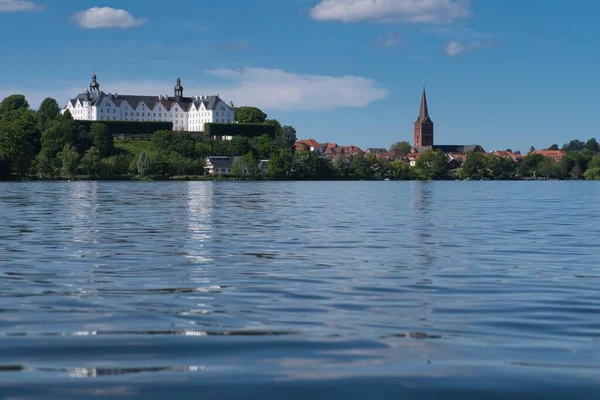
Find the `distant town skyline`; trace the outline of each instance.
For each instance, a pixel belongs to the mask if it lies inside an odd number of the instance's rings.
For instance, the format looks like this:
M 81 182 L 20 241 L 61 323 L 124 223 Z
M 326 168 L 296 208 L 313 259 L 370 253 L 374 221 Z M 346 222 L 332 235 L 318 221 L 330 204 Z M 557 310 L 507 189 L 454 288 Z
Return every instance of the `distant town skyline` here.
M 87 2 L 58 2 L 47 0 L 0 0 L 0 34 L 9 39 L 3 46 L 4 63 L 0 64 L 0 97 L 23 92 L 35 109 L 47 95 L 62 103 L 83 89 L 94 69 L 102 76 L 104 92 L 156 95 L 173 91 L 172 78 L 180 74 L 189 93 L 215 93 L 237 105 L 258 106 L 272 117 L 297 128 L 298 137 L 370 147 L 388 147 L 396 141 L 413 141 L 413 124 L 420 110 L 415 100 L 420 94 L 424 77 L 437 142 L 480 144 L 487 150 L 543 148 L 575 139 L 587 140 L 600 134 L 593 124 L 585 123 L 586 131 L 572 121 L 595 114 L 600 98 L 600 78 L 596 71 L 600 56 L 595 50 L 600 3 L 581 0 L 570 2 L 551 0 L 538 4 L 517 1 L 491 2 L 483 0 L 400 0 L 374 1 L 325 0 L 279 0 L 212 2 L 192 2 L 183 9 L 150 0 Z

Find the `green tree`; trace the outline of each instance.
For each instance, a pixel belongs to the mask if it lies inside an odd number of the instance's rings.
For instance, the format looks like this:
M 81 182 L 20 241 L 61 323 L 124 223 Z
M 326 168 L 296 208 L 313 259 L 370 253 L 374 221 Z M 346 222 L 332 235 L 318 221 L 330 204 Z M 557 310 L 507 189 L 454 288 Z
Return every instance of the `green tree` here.
M 550 150 L 559 150 L 559 148 L 558 144 L 553 144 L 547 149 Z
M 230 142 L 230 147 L 231 153 L 228 155 L 235 156 L 240 156 L 249 152 L 253 149 L 250 145 L 249 140 L 247 137 L 238 136 L 234 136 Z
M 600 156 L 595 156 L 588 164 L 588 168 L 584 173 L 584 178 L 587 180 L 600 180 Z
M 133 156 L 129 154 L 119 154 L 108 158 L 104 160 L 109 171 L 112 176 L 119 176 L 128 174 L 129 170 L 129 166 L 133 160 Z
M 572 140 L 568 143 L 564 144 L 562 150 L 567 151 L 580 151 L 584 149 L 585 147 L 585 143 L 579 140 Z
M 293 152 L 292 171 L 292 176 L 297 179 L 321 179 L 330 177 L 332 175 L 329 163 L 315 152 L 309 151 L 299 151 L 294 153 Z
M 289 178 L 294 171 L 292 170 L 293 166 L 294 157 L 292 153 L 284 150 L 280 150 L 272 155 L 269 165 L 268 170 L 269 175 L 273 177 L 278 179 L 282 179 Z
M 596 152 L 597 152 L 600 150 L 600 146 L 595 138 L 591 138 L 585 143 L 584 148 L 591 151 Z
M 569 179 L 571 175 L 573 169 L 577 163 L 577 160 L 573 157 L 573 153 L 568 153 L 562 157 L 560 161 L 558 166 L 560 177 L 565 179 Z
M 530 154 L 534 152 L 535 151 L 536 151 L 535 147 L 533 146 L 531 146 L 529 150 L 529 153 L 527 154 Z
M 411 175 L 411 169 L 409 165 L 405 162 L 400 160 L 396 160 L 390 163 L 390 167 L 388 171 L 388 175 L 389 179 L 398 180 L 406 180 L 410 179 Z
M 90 128 L 93 141 L 93 145 L 98 151 L 102 157 L 107 157 L 111 155 L 114 151 L 114 141 L 112 135 L 108 130 L 107 125 L 100 123 L 93 123 Z
M 445 155 L 441 150 L 428 150 L 422 154 L 416 162 L 415 170 L 418 178 L 422 180 L 438 180 L 447 178 L 448 168 Z
M 393 144 L 392 143 L 391 149 L 394 150 L 398 150 L 406 154 L 410 154 L 412 147 L 409 142 L 405 141 L 400 141 Z
M 24 176 L 28 173 L 39 150 L 39 145 L 40 135 L 37 126 L 37 120 L 33 112 L 25 108 L 19 108 L 15 109 L 11 104 L 16 102 L 16 100 L 8 103 L 3 102 L 4 110 L 0 117 L 0 179 L 5 179 L 14 173 L 20 176 Z
M 514 177 L 516 165 L 510 158 L 503 157 L 499 157 L 491 154 L 485 156 L 485 167 L 487 171 L 489 178 L 497 180 L 501 180 L 510 179 Z
M 340 155 L 338 155 L 332 160 L 331 164 L 332 172 L 334 176 L 339 177 L 344 177 L 346 174 L 346 167 Z
M 249 141 L 251 147 L 256 156 L 261 160 L 270 159 L 273 153 L 279 150 L 273 140 L 266 133 L 258 137 L 252 138 Z
M 102 162 L 102 158 L 100 152 L 96 147 L 91 147 L 85 154 L 81 160 L 81 164 L 86 171 L 90 178 L 94 179 L 101 178 L 104 174 Z
M 62 169 L 64 173 L 67 178 L 72 178 L 74 175 L 79 163 L 79 155 L 75 147 L 66 143 L 63 149 L 58 156 L 62 163 Z
M 136 164 L 136 168 L 138 175 L 144 177 L 149 175 L 151 166 L 151 161 L 149 155 L 145 152 L 141 152 L 138 157 L 137 163 Z
M 258 108 L 254 107 L 236 107 L 234 111 L 235 119 L 238 123 L 264 123 L 267 118 L 267 114 Z
M 462 167 L 462 177 L 468 179 L 479 180 L 487 177 L 486 159 L 484 154 L 479 152 L 467 152 L 467 158 Z
M 370 179 L 370 173 L 368 163 L 363 154 L 358 153 L 353 155 L 352 154 L 351 163 L 352 173 L 355 178 L 360 179 Z
M 29 104 L 26 99 L 24 95 L 20 94 L 15 94 L 5 98 L 0 104 L 0 116 L 4 116 L 6 114 L 21 110 L 29 110 Z
M 41 104 L 37 112 L 38 117 L 40 121 L 40 129 L 43 131 L 46 127 L 48 121 L 57 119 L 60 115 L 60 107 L 58 103 L 55 99 L 48 97 Z
M 160 131 L 153 132 L 151 141 L 155 149 L 162 151 L 169 151 L 174 141 L 175 136 L 174 131 L 162 130 Z
M 249 152 L 241 156 L 236 159 L 232 166 L 232 174 L 236 176 L 256 176 L 258 172 L 258 162 L 255 158 L 253 152 Z
M 277 145 L 281 148 L 287 149 L 291 149 L 294 144 L 297 140 L 297 133 L 294 127 L 287 125 L 285 125 L 276 131 L 276 137 Z
M 81 126 L 74 120 L 63 117 L 48 121 L 46 128 L 42 133 L 41 138 L 41 151 L 47 154 L 50 158 L 54 158 L 63 149 L 66 144 L 73 145 L 77 144 L 80 134 Z M 84 150 L 83 148 L 78 150 L 78 152 Z
M 558 178 L 560 175 L 560 171 L 558 165 L 551 159 L 540 154 L 529 154 L 524 159 L 519 167 L 519 174 L 524 177 L 545 178 L 549 179 L 552 178 Z
M 57 166 L 56 159 L 49 157 L 45 152 L 40 152 L 36 157 L 34 161 L 35 170 L 40 178 L 44 178 L 49 177 L 53 179 L 59 175 Z

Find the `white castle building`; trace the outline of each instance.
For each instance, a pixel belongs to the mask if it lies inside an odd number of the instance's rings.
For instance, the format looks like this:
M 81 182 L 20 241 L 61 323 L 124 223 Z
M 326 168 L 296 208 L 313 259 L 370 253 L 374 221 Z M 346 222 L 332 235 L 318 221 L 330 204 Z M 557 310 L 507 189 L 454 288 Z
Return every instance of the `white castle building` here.
M 100 91 L 100 86 L 94 73 L 88 90 L 81 93 L 75 98 L 70 100 L 62 112 L 69 111 L 75 120 L 110 121 L 161 121 L 172 122 L 174 130 L 197 132 L 204 132 L 204 123 L 234 123 L 233 103 L 227 104 L 216 95 L 210 96 L 206 95 L 190 97 L 184 97 L 183 93 L 184 89 L 179 78 L 174 89 L 174 96 L 161 95 L 151 96 L 111 94 Z

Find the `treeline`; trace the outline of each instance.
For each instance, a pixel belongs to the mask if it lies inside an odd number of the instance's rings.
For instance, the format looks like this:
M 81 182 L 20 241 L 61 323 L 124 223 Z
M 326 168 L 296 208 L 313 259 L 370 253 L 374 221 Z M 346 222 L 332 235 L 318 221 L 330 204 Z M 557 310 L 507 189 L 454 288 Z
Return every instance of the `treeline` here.
M 523 161 L 517 164 L 506 158 L 502 158 L 490 154 L 486 155 L 478 153 L 469 154 L 461 169 L 456 171 L 457 177 L 464 179 L 546 179 L 579 180 L 600 180 L 600 153 L 586 149 L 578 151 L 569 151 L 557 162 L 552 158 L 536 153 L 531 153 L 524 157 Z
M 585 142 L 576 139 L 564 144 L 561 148 L 556 144 L 552 144 L 547 150 L 561 150 L 569 152 L 570 151 L 576 151 L 589 150 L 593 152 L 597 152 L 600 151 L 600 145 L 594 137 Z

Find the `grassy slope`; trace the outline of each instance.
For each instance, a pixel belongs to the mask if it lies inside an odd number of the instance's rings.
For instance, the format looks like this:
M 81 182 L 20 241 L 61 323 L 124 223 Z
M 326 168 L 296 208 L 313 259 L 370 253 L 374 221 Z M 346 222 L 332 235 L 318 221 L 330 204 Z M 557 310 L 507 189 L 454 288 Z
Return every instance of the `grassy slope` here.
M 138 140 L 140 141 L 126 140 L 115 140 L 114 143 L 115 148 L 122 151 L 132 154 L 137 157 L 141 152 L 145 152 L 149 154 L 156 152 L 150 141 L 146 141 Z

